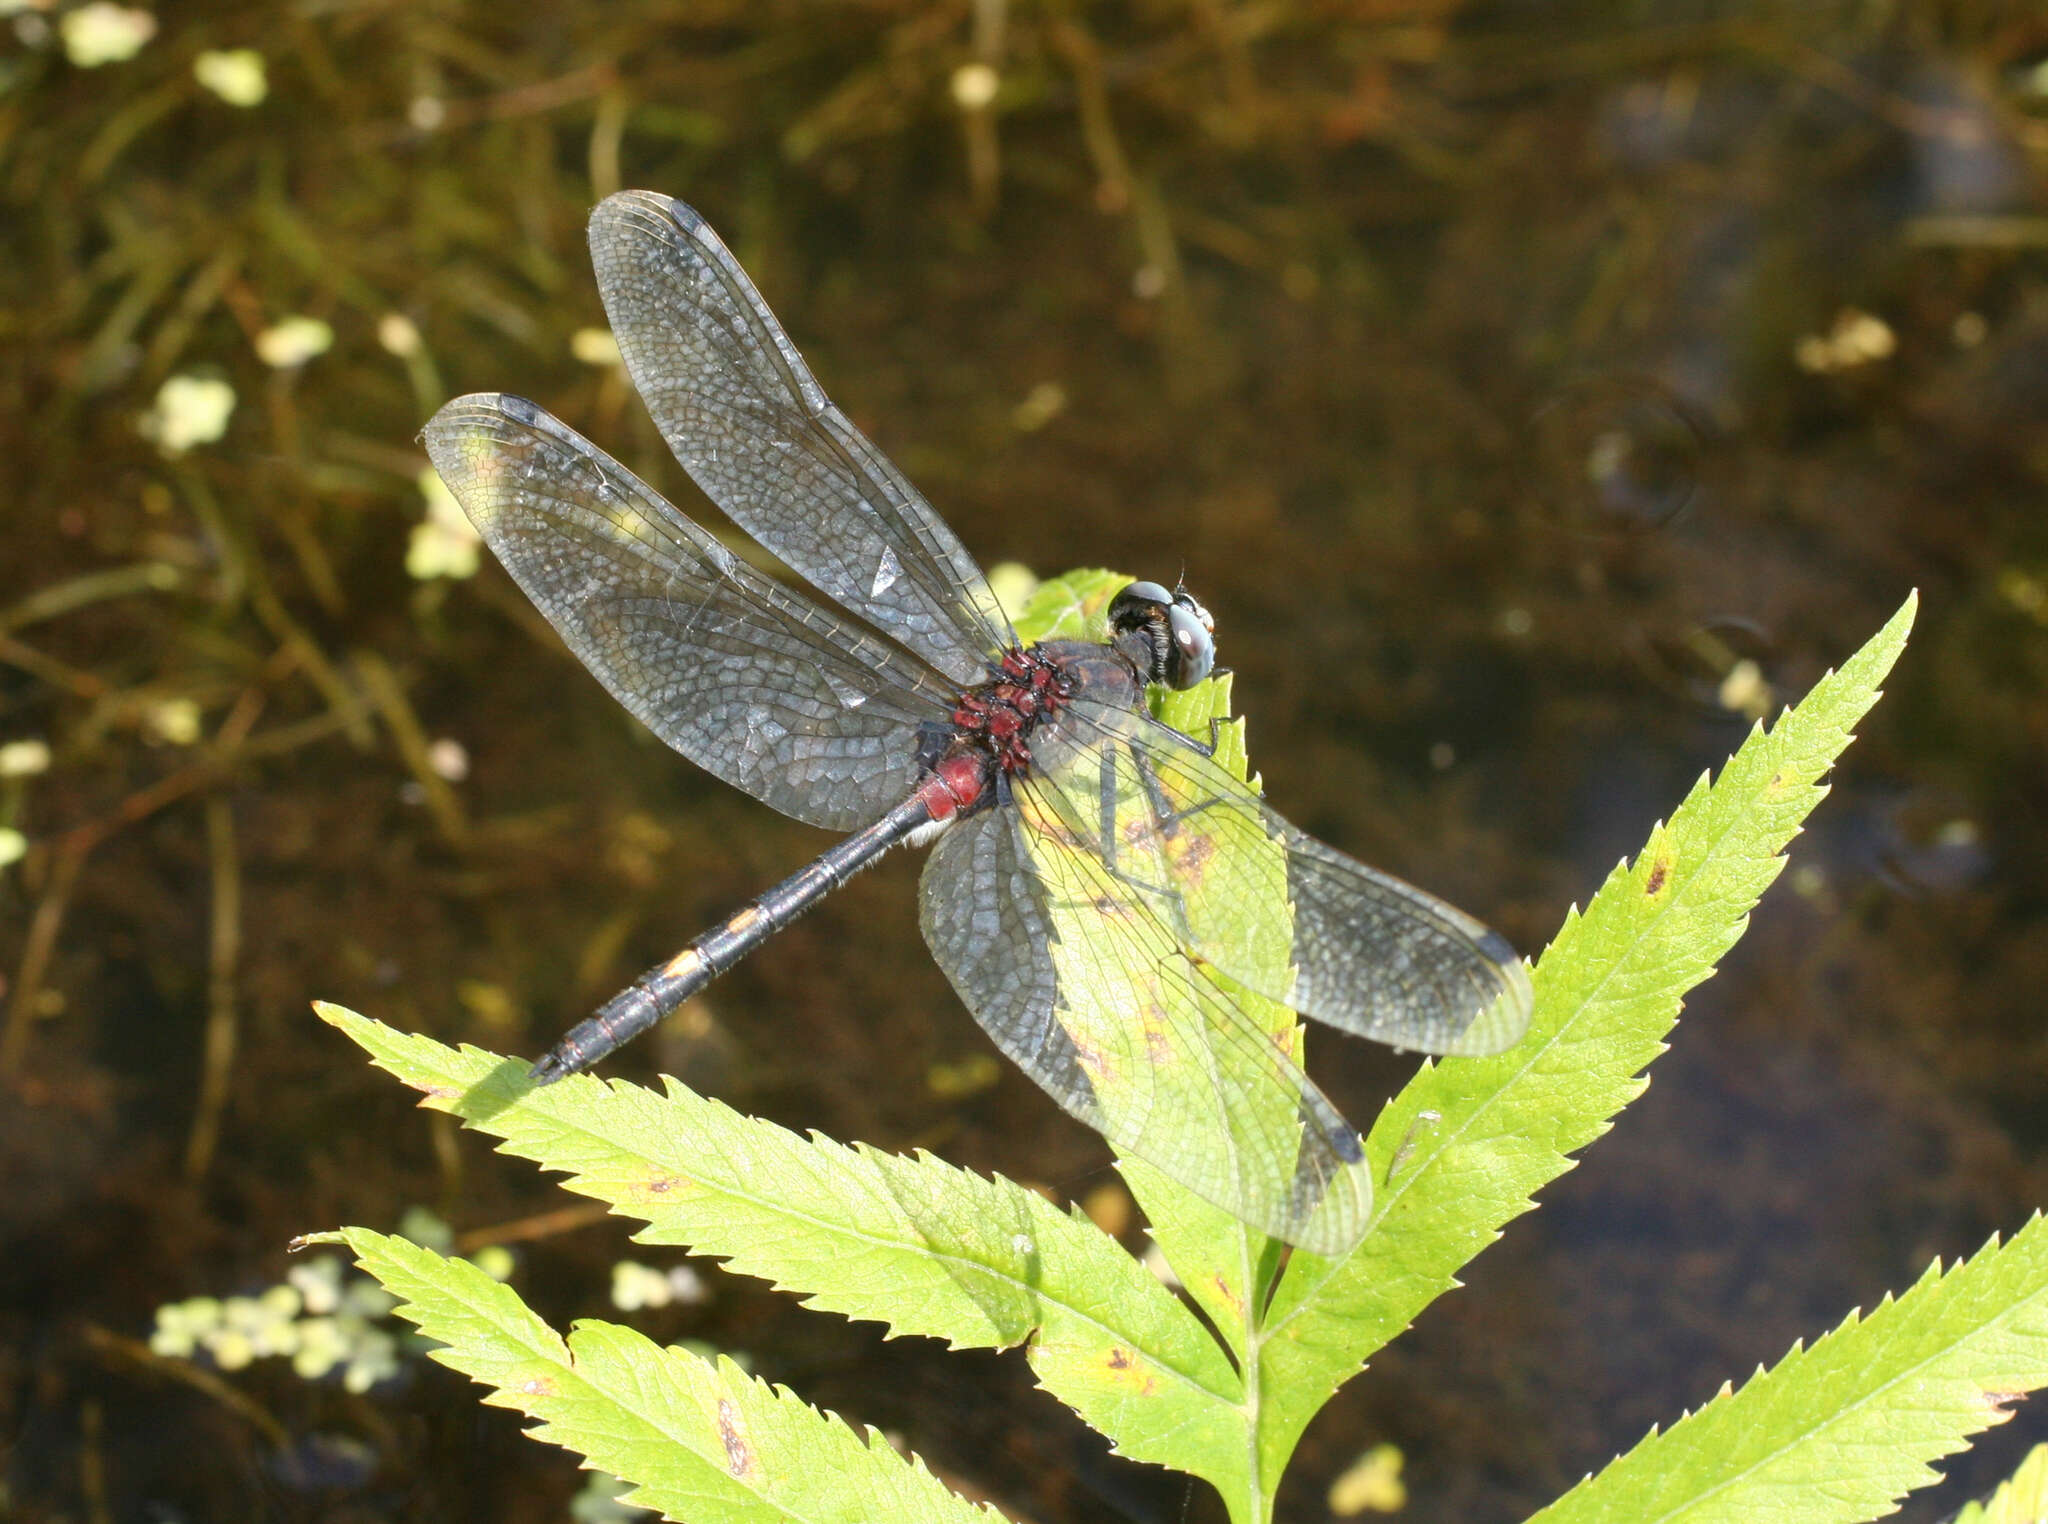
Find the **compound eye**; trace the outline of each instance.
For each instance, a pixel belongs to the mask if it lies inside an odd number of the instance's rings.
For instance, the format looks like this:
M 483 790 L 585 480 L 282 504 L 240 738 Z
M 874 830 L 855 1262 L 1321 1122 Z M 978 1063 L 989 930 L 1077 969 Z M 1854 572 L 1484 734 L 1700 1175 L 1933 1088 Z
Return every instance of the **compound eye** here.
M 1175 690 L 1185 690 L 1206 679 L 1214 666 L 1215 654 L 1211 620 L 1201 606 L 1183 594 L 1167 607 L 1169 637 L 1171 644 L 1167 665 L 1167 682 Z
M 1112 629 L 1121 632 L 1149 623 L 1156 617 L 1157 611 L 1174 603 L 1174 597 L 1161 584 L 1139 580 L 1128 585 L 1119 592 L 1111 603 L 1108 617 Z

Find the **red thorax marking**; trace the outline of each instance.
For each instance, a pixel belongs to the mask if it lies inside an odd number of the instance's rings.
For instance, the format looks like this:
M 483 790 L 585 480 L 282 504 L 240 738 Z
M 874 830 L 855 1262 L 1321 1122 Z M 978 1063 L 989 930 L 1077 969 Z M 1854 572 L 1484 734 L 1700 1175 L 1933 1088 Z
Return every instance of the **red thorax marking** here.
M 926 785 L 926 797 L 935 819 L 944 819 L 978 801 L 988 782 L 989 764 L 1011 776 L 1029 769 L 1032 760 L 1028 737 L 1038 722 L 1058 712 L 1071 693 L 1071 680 L 1056 662 L 1032 652 L 1013 649 L 1003 654 L 994 679 L 962 693 L 951 716 L 957 738 L 981 741 L 981 745 L 941 760 Z

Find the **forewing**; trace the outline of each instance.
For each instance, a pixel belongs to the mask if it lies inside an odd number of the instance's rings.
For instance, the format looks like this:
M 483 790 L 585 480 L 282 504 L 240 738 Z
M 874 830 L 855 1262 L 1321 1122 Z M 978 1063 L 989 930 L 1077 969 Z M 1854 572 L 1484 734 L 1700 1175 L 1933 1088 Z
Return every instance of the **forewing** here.
M 927 502 L 884 455 L 831 403 L 737 261 L 694 209 L 667 197 L 631 190 L 608 197 L 590 217 L 589 239 L 604 306 L 634 382 L 674 454 L 707 495 L 762 544 L 839 604 L 904 644 L 962 686 L 982 680 L 986 662 L 1014 642 L 1010 627 L 978 566 Z
M 1122 1153 L 1143 1160 L 1193 1192 L 1266 1233 L 1327 1256 L 1345 1253 L 1363 1236 L 1371 1187 L 1356 1134 L 1291 1059 L 1293 1022 L 1282 1010 L 1276 1028 L 1263 1030 L 1247 1012 L 1247 999 L 1186 958 L 1164 926 L 1062 825 L 1059 805 L 1026 782 L 1019 785 L 1014 806 L 967 817 L 943 833 L 925 869 L 921 897 L 926 941 L 962 999 L 1000 1048 L 1067 1111 L 1097 1130 Z
M 1439 1054 L 1485 1054 L 1511 1047 L 1526 1031 L 1534 1000 L 1527 969 L 1504 938 L 1435 896 L 1352 859 L 1295 828 L 1191 741 L 1142 712 L 1082 703 L 1034 740 L 1034 755 L 1049 774 L 1082 778 L 1064 791 L 1116 802 L 1077 816 L 1075 825 L 1190 955 L 1228 978 L 1321 1023 L 1396 1046 Z M 1288 956 L 1274 960 L 1275 935 L 1287 940 Z
M 451 401 L 428 423 L 423 436 L 434 465 L 495 554 L 580 660 L 643 724 L 706 770 L 794 818 L 842 832 L 864 826 L 905 797 L 913 784 L 918 725 L 949 713 L 946 684 L 914 659 L 755 571 L 597 447 L 529 401 L 481 393 Z

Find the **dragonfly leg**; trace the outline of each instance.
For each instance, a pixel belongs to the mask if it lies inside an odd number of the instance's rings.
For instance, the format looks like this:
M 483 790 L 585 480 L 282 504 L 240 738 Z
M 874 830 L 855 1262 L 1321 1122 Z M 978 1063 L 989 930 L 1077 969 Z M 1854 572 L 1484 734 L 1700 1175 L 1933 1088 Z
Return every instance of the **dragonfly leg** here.
M 1122 795 L 1117 769 L 1118 746 L 1102 747 L 1099 771 L 1098 798 L 1099 818 L 1097 828 L 1100 855 L 1108 875 L 1134 892 L 1184 934 L 1187 930 L 1187 916 L 1177 887 L 1170 883 L 1152 883 L 1139 878 L 1118 863 L 1123 838 L 1119 825 L 1118 808 Z M 1149 835 L 1170 838 L 1181 816 L 1175 815 L 1141 753 L 1134 748 L 1129 751 L 1147 797 L 1147 807 L 1156 823 Z
M 1168 797 L 1155 769 L 1145 754 L 1136 747 L 1131 747 L 1131 754 L 1134 769 L 1147 796 L 1161 835 L 1170 839 L 1176 832 L 1181 823 L 1221 803 L 1221 799 L 1213 796 L 1185 809 L 1176 810 Z M 1213 738 L 1217 722 L 1211 720 Z M 1190 744 L 1200 751 L 1204 749 L 1190 740 Z M 1213 746 L 1203 753 L 1208 756 L 1214 750 Z
M 918 725 L 916 736 L 914 759 L 921 773 L 930 771 L 936 767 L 953 733 L 952 727 L 943 722 L 927 720 Z

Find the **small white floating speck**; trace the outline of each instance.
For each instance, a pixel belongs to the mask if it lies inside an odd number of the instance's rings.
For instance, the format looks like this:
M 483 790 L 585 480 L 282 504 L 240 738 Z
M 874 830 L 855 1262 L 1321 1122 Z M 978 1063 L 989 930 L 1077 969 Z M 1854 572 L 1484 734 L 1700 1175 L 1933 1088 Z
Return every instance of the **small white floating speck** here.
M 266 364 L 279 369 L 295 368 L 326 352 L 333 344 L 335 335 L 332 326 L 319 319 L 295 314 L 285 318 L 258 334 L 254 342 L 257 354 Z
M 141 416 L 137 424 L 144 436 L 154 441 L 165 454 L 176 456 L 200 444 L 212 443 L 223 437 L 237 401 L 233 387 L 223 380 L 179 374 L 164 381 L 150 410 Z
M 267 98 L 267 74 L 264 56 L 254 48 L 208 50 L 197 55 L 193 62 L 193 73 L 199 83 L 226 103 L 240 108 L 252 108 Z
M 97 0 L 65 14 L 58 23 L 68 60 L 78 68 L 94 68 L 132 58 L 155 35 L 158 23 L 151 12 Z

